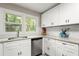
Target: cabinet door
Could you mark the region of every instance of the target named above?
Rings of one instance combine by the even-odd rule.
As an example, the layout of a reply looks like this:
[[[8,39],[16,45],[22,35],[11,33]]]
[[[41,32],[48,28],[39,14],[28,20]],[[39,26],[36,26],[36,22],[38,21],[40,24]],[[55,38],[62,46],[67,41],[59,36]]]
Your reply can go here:
[[[45,27],[52,26],[57,26],[58,25],[60,21],[59,20],[59,7],[57,6],[49,10],[43,14],[42,13],[42,18],[41,22],[42,20],[42,25],[47,26]]]
[[[45,12],[44,15],[43,13],[41,17],[42,17],[41,22],[42,24],[41,23],[42,27],[46,27],[50,26],[50,20],[49,16],[50,18],[49,11]]]
[[[18,49],[20,54],[20,56],[31,56],[31,39],[27,39],[29,40],[24,40],[20,42],[19,43]]]
[[[60,17],[61,23],[59,24],[63,25],[74,24],[79,23],[79,15],[78,17],[79,13],[79,4],[73,3],[67,3],[65,4],[63,3],[58,6],[60,6],[59,11],[60,9]]]
[[[51,26],[57,26],[60,24],[60,14],[59,9],[59,5],[55,7],[51,9],[50,17],[51,15],[50,20]],[[53,22],[53,25],[52,24]]]
[[[12,42],[4,43],[4,56],[31,56],[31,40],[29,39],[27,40],[16,41]]]
[[[17,46],[17,43],[12,42],[12,45],[11,42],[8,43],[4,43],[4,56],[18,56],[19,54]]]
[[[0,44],[0,56],[3,56],[3,46],[4,45]]]
[[[78,17],[79,13],[79,4],[77,3],[70,3],[72,4],[67,4],[71,7],[69,13],[70,11],[69,17],[70,15],[70,18],[69,21],[70,19],[69,23],[71,24],[75,24],[79,23],[79,15]]]
[[[19,54],[18,50],[16,49],[18,48],[12,47],[4,47],[4,56],[18,56]]]
[[[19,51],[20,56],[31,56],[31,47],[30,46],[26,47],[28,46],[20,46],[17,48],[20,48]]]
[[[48,40],[50,41],[49,44],[49,55],[51,56],[55,56],[56,54],[56,40],[52,39]]]
[[[44,47],[43,45],[44,49],[43,52],[44,50],[44,55],[45,53],[48,54],[49,52],[49,45],[48,38],[43,38],[44,40]]]
[[[56,56],[62,56],[63,47],[62,42],[63,41],[57,41],[56,39]]]
[[[63,45],[63,55],[66,56],[78,56],[78,45],[70,43],[64,42]]]
[[[59,10],[60,14],[60,18],[59,18],[61,23],[59,24],[62,25],[67,25],[68,22],[67,21],[69,18],[68,14],[69,15],[70,6],[67,5],[63,3],[64,4],[60,4],[59,7],[60,7]]]

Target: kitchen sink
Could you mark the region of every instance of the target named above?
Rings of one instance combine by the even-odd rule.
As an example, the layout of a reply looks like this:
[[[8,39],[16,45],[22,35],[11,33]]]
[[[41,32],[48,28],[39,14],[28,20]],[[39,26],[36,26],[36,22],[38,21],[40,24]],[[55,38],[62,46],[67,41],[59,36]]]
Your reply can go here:
[[[18,37],[11,37],[7,39],[9,40],[18,40],[23,39],[28,37],[26,36],[22,36]]]

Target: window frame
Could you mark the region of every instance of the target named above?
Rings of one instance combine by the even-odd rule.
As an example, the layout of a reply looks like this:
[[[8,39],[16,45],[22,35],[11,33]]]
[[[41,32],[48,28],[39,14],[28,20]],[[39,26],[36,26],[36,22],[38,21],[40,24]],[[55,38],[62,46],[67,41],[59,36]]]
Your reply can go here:
[[[17,30],[16,25],[20,27],[20,30],[19,31],[22,32],[22,17],[21,16],[10,13],[5,13],[5,32],[16,32],[19,30],[11,31],[7,31],[6,26],[7,28],[7,24],[13,26],[15,26],[15,30],[16,28]],[[8,18],[7,14],[14,15],[16,17],[21,17],[20,22],[20,23],[11,22],[7,20],[7,16]],[[14,20],[16,20],[15,17]]]

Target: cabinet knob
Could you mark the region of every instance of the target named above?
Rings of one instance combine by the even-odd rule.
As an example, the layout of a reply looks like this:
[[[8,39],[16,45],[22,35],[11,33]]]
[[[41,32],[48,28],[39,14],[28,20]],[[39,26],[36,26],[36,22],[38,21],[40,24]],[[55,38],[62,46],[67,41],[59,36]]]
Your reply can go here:
[[[49,50],[49,46],[47,49]]]
[[[64,45],[68,45],[66,43],[62,43]]]
[[[68,22],[69,24],[69,20],[68,18]]]
[[[69,19],[66,19],[65,22],[68,23],[69,23]]]
[[[64,56],[64,54],[61,55]]]
[[[20,55],[22,55],[22,52],[20,50]]]
[[[48,40],[50,40],[49,38]]]
[[[18,57],[20,55],[18,51]]]
[[[67,23],[67,20],[64,21]]]
[[[45,26],[45,24],[41,25],[44,26]]]
[[[55,24],[53,23],[52,21],[51,25]]]
[[[18,56],[23,54],[22,53],[21,50],[19,53],[18,51]]]

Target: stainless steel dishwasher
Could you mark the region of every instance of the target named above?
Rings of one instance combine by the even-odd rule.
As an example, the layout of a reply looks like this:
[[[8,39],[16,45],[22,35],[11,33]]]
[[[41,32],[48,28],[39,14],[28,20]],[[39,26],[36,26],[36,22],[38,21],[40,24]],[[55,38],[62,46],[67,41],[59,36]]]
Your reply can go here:
[[[37,37],[39,38],[32,38],[31,41],[32,39],[31,43],[32,47],[31,45],[31,55],[34,56],[38,56],[42,54],[42,37]]]

